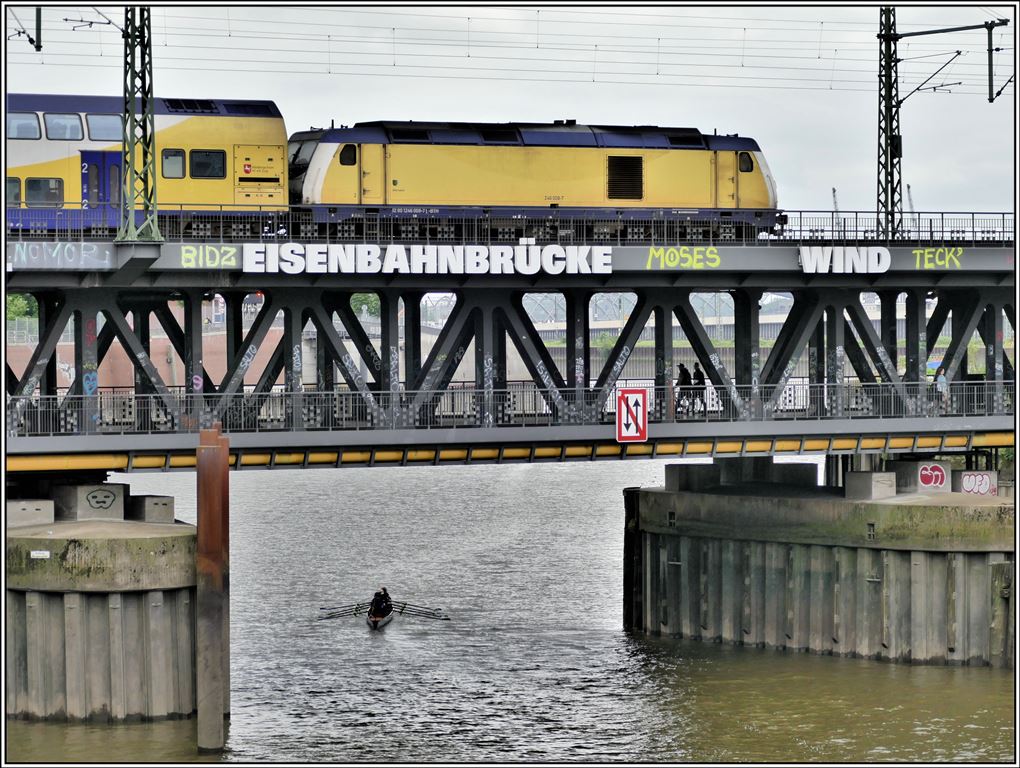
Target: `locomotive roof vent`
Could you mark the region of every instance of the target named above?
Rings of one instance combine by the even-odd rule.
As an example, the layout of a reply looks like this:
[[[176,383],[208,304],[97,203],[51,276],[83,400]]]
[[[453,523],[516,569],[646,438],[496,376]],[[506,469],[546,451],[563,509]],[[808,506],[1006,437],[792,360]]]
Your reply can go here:
[[[198,113],[215,114],[220,112],[214,101],[209,100],[183,99],[164,99],[165,106],[170,113]]]

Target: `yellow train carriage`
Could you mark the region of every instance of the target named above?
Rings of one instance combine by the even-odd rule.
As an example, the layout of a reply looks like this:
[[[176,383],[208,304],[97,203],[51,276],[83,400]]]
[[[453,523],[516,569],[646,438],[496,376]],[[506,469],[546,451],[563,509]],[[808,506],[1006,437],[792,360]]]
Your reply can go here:
[[[543,207],[598,209],[645,208],[690,210],[703,214],[740,209],[774,210],[777,205],[775,184],[760,148],[753,139],[734,136],[706,136],[693,129],[635,127],[580,126],[565,122],[548,125],[512,125],[369,123],[321,132],[313,152],[304,151],[308,163],[293,170],[303,175],[301,203],[308,205],[484,207],[534,208]],[[304,148],[292,144],[292,158]]]
[[[281,115],[273,102],[176,99],[154,99],[157,188],[157,201],[162,211],[213,210],[228,212],[283,209],[287,204],[286,129]],[[69,209],[94,213],[85,223],[98,224],[107,219],[114,221],[123,191],[121,99],[114,97],[12,94],[7,97],[6,168],[6,196],[9,222],[14,208],[30,212],[33,221],[49,212]]]

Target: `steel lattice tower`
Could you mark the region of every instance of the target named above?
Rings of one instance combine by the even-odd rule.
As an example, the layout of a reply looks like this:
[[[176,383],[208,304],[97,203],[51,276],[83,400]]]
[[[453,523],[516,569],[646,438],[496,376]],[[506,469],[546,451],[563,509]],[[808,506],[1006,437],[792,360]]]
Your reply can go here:
[[[158,227],[155,162],[156,155],[153,105],[151,26],[150,9],[129,7],[125,9],[124,44],[123,165],[123,189],[120,223],[116,241],[156,242],[162,240]],[[136,223],[136,209],[143,212],[141,223]]]
[[[901,164],[902,148],[900,128],[900,104],[898,84],[898,66],[896,22],[896,8],[884,7],[880,9],[880,38],[879,87],[877,212],[879,232],[888,237],[899,229],[902,211]]]

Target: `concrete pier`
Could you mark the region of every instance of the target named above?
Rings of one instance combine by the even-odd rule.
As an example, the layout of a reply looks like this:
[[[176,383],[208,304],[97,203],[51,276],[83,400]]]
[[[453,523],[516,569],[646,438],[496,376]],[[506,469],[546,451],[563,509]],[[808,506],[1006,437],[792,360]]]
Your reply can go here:
[[[8,717],[77,721],[118,721],[189,716],[195,711],[195,527],[186,524],[102,519],[69,519],[7,528],[6,550],[6,700]],[[117,489],[103,493],[69,491],[64,494],[64,516],[74,517],[75,499],[82,497],[89,518],[98,507],[115,508]]]
[[[626,521],[624,618],[627,628],[656,634],[777,649],[917,663],[1012,666],[1015,646],[1014,509],[1000,497],[957,493],[907,493],[876,499],[852,499],[877,485],[869,478],[852,479],[854,490],[845,498],[843,489],[741,479],[763,477],[808,478],[797,470],[768,471],[758,466],[724,466],[720,470],[707,465],[667,469],[666,487],[625,490]],[[899,473],[911,481],[920,474],[917,467]],[[879,484],[888,488],[893,478],[885,475]]]

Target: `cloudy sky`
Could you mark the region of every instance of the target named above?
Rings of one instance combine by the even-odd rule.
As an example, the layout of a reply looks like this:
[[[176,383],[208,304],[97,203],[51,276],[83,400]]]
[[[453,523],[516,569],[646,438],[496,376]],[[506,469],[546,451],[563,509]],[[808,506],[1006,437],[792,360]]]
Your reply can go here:
[[[831,211],[833,186],[842,210],[874,210],[876,193],[878,5],[793,7],[454,5],[393,8],[373,5],[278,7],[252,5],[212,6],[153,6],[154,79],[157,96],[271,99],[281,108],[290,132],[317,126],[381,119],[435,121],[547,121],[570,117],[580,123],[679,126],[750,136],[759,141],[778,181],[781,207]],[[1016,174],[1015,82],[993,104],[988,103],[987,32],[980,30],[906,38],[900,42],[904,186],[909,183],[917,211],[1013,211]],[[37,54],[20,30],[34,35],[34,5],[5,5],[7,92],[119,94],[123,7],[101,6],[43,6],[43,51]],[[1004,17],[1010,24],[994,30],[994,87],[998,91],[1015,71],[1015,7],[963,5],[954,7],[896,6],[899,33],[977,24]]]

